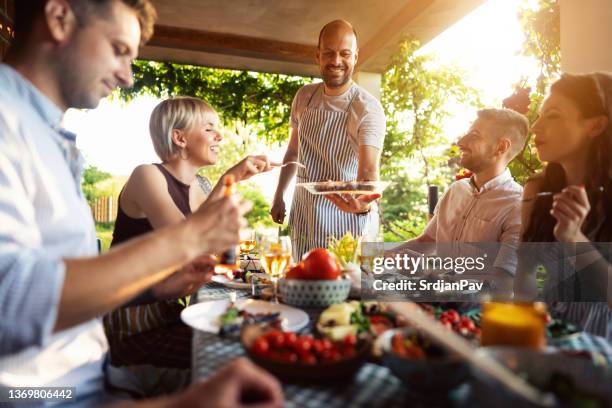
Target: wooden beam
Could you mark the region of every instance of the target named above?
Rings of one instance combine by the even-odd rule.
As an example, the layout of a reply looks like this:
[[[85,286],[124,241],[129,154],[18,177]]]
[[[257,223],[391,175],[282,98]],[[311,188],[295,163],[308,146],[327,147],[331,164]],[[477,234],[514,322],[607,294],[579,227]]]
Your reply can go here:
[[[315,64],[315,46],[236,35],[175,27],[156,25],[153,37],[146,45],[168,48],[238,56],[280,61]]]
[[[384,24],[382,29],[377,32],[363,47],[360,47],[359,56],[359,65],[363,65],[381,49],[387,46],[394,37],[403,32],[410,22],[418,16],[428,7],[436,1],[434,0],[410,0],[404,8],[386,23]]]

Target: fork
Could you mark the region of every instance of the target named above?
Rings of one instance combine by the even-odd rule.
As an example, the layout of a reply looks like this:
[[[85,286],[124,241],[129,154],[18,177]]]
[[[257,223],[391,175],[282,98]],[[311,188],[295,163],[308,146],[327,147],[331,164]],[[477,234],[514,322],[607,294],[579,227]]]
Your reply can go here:
[[[299,162],[295,161],[291,161],[284,163],[278,166],[274,166],[280,168],[281,168],[291,164],[294,164],[305,169],[306,169],[306,166],[303,164]]]
[[[544,191],[544,192],[537,193],[534,197],[523,199],[522,198],[522,202],[529,202],[535,200],[540,197],[543,197],[552,196],[558,193],[548,191]],[[597,188],[592,191],[600,192],[603,192],[605,187],[601,186]]]

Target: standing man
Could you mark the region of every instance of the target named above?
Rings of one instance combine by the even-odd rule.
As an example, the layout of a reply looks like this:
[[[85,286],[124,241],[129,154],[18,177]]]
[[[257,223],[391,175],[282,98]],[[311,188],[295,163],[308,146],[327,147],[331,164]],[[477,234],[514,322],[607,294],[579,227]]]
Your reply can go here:
[[[286,211],[283,195],[289,183],[297,173],[297,182],[372,180],[378,180],[380,159],[385,133],[385,118],[381,104],[377,99],[352,81],[351,77],[358,59],[357,36],[351,24],[342,20],[335,20],[325,25],[320,32],[316,56],[323,82],[304,86],[297,93],[292,103],[291,122],[291,135],[284,162],[299,161],[307,167],[296,169],[296,164],[282,169],[271,212],[274,221],[281,224],[284,220]],[[315,247],[325,247],[329,236],[341,237],[349,230],[356,236],[375,236],[378,231],[378,210],[374,200],[381,196],[377,194],[357,197],[333,195],[325,196],[313,195],[299,187],[295,192],[289,220],[292,230],[293,254],[295,260],[299,260],[305,252]]]

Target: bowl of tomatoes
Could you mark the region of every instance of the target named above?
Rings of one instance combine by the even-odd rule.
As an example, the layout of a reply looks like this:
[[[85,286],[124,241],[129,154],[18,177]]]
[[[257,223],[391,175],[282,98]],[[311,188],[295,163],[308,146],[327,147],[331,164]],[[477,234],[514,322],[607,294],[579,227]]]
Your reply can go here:
[[[300,307],[323,308],[336,303],[340,303],[346,300],[351,288],[351,280],[343,277],[337,257],[327,249],[321,248],[315,248],[306,254],[301,262],[289,268],[285,277],[279,281],[279,291],[285,303]]]
[[[381,358],[384,365],[388,367],[394,375],[404,382],[411,388],[417,391],[426,392],[454,389],[468,378],[469,370],[466,364],[457,356],[449,352],[432,341],[417,329],[410,327],[396,329],[388,330],[381,335],[377,341],[382,352]]]
[[[292,332],[285,332],[256,325],[252,325],[244,328],[241,334],[241,342],[247,354],[251,360],[283,381],[306,381],[313,382],[346,381],[352,377],[364,363],[369,353],[371,346],[370,340],[366,338],[358,338],[352,334],[339,341],[333,341],[323,338],[315,338],[310,335],[302,335]]]

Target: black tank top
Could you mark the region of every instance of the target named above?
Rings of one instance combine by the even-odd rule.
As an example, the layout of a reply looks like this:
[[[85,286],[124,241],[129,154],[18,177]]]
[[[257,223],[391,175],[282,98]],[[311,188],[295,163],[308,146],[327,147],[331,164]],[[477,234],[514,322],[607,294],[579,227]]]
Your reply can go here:
[[[126,215],[119,204],[111,246],[119,244],[137,236],[147,233],[154,229],[147,218],[133,218]],[[168,192],[174,203],[185,217],[192,213],[189,203],[189,194],[190,186],[181,182],[177,179],[164,167],[160,164],[156,163],[154,165],[159,169],[166,179]],[[210,193],[211,187],[209,181],[197,175],[200,185],[206,194]],[[119,198],[123,192],[122,188]]]

